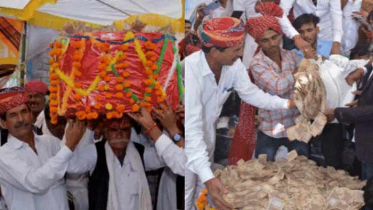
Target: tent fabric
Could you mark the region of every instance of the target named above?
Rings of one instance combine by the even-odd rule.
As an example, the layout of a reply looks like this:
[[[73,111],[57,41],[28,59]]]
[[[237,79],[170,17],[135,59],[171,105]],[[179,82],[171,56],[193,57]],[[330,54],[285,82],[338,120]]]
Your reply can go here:
[[[76,20],[97,25],[111,25],[115,21],[122,20],[131,16],[132,15],[151,13],[167,16],[176,19],[183,19],[183,4],[184,0],[159,0],[155,1],[151,0],[125,0],[121,1],[113,0],[59,0],[54,4],[55,0],[31,0],[29,4],[22,10],[8,8],[13,5],[11,3],[7,7],[5,1],[2,5],[5,7],[0,7],[0,14],[10,15],[19,19],[27,21],[38,26],[46,27],[50,27],[55,29],[59,29],[68,21]],[[55,28],[56,22],[59,28]]]
[[[5,14],[11,15],[21,20],[27,20],[31,18],[36,10],[45,4],[49,3],[52,4],[56,3],[57,0],[14,0],[8,1],[10,0],[6,1],[0,1],[0,14],[4,13]]]

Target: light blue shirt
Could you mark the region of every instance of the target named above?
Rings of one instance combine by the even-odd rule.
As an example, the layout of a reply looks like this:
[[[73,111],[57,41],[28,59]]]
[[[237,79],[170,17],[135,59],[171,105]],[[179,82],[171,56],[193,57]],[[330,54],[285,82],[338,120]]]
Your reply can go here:
[[[330,55],[333,43],[332,41],[327,41],[319,39],[317,41],[317,48],[316,53],[319,55],[321,55],[328,59]],[[304,58],[303,54],[300,50],[296,49],[291,50],[296,53],[299,57],[303,59]]]

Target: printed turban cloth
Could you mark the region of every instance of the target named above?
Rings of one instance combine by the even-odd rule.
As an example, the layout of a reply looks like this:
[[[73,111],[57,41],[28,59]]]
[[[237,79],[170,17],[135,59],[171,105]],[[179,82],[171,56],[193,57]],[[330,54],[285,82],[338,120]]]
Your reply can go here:
[[[13,88],[8,88],[0,89],[0,115],[4,114],[5,113],[11,109],[21,105],[27,103],[29,99],[28,95],[25,93],[24,89],[23,89],[19,87],[11,87]]]
[[[25,86],[25,91],[28,93],[40,93],[44,95],[46,95],[48,90],[48,85],[41,81],[29,81]]]
[[[222,17],[220,18],[213,18],[205,21],[199,26],[198,31],[198,35],[201,41],[204,46],[209,47],[216,46],[226,48],[224,47],[229,47],[238,46],[242,44],[244,40],[245,30],[244,25],[242,21],[238,19],[230,17]]]
[[[269,29],[273,30],[279,34],[282,34],[281,26],[276,18],[277,17],[281,18],[283,16],[283,12],[281,8],[279,6],[272,2],[266,2],[268,3],[264,3],[257,6],[257,10],[264,16],[260,17],[257,17],[249,18],[246,23],[247,32],[256,40],[259,40],[263,35],[265,31]]]

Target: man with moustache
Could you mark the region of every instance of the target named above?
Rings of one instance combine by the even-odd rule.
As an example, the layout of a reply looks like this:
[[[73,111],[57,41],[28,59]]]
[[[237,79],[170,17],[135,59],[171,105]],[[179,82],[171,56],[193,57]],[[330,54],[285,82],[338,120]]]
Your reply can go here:
[[[296,73],[301,60],[295,53],[287,50],[281,49],[281,38],[282,32],[281,27],[276,17],[282,17],[282,9],[274,3],[263,3],[256,8],[264,15],[260,17],[249,18],[246,24],[248,33],[254,38],[261,49],[253,59],[250,68],[256,85],[265,92],[270,94],[289,99],[293,97],[295,80],[293,75]],[[299,115],[298,109],[283,109],[269,110],[259,109],[259,131],[257,137],[257,144],[255,150],[255,156],[262,154],[267,154],[268,161],[274,161],[277,150],[280,146],[284,146],[291,150],[296,150],[299,155],[309,156],[309,149],[308,144],[297,140],[291,141],[287,138],[286,129],[294,125],[296,119]],[[305,53],[308,56],[315,56],[314,51],[313,54]]]
[[[129,113],[131,117],[141,124],[145,131],[144,133],[148,134],[155,143],[156,152],[149,151],[142,145],[130,140],[131,136],[132,123],[127,115],[120,119],[111,119],[105,123],[105,127],[103,132],[105,137],[103,141],[96,143],[98,158],[96,166],[89,180],[89,205],[91,210],[100,210],[104,209],[117,210],[127,209],[130,210],[152,210],[152,202],[148,182],[146,178],[145,172],[148,168],[153,167],[158,163],[161,168],[166,165],[176,174],[184,175],[185,158],[183,158],[183,149],[173,143],[171,139],[164,135],[145,108],[143,106],[140,113]]]
[[[48,91],[48,87],[44,82],[40,81],[29,81],[25,86],[25,90],[27,93],[29,97],[29,106],[34,117],[34,124],[40,135],[41,134],[47,134],[52,135],[48,128],[48,127],[45,120],[44,110],[46,103],[46,98]]]
[[[0,89],[0,122],[2,127],[8,130],[9,134],[7,143],[0,147],[0,180],[2,193],[9,210],[22,210],[26,209],[31,210],[68,210],[68,202],[64,176],[66,172],[73,173],[84,173],[90,170],[94,165],[96,161],[96,151],[94,147],[93,142],[89,143],[81,140],[86,131],[85,122],[69,120],[69,125],[65,133],[65,139],[61,145],[61,140],[49,135],[36,135],[33,131],[33,116],[28,104],[29,97],[22,88],[15,87]]]
[[[247,70],[239,58],[243,53],[243,45],[245,30],[244,25],[241,20],[229,17],[208,19],[198,28],[198,33],[203,45],[202,50],[194,53],[185,59],[186,70],[185,75],[185,100],[186,120],[185,124],[186,142],[186,152],[188,160],[187,166],[189,170],[186,171],[186,209],[192,209],[196,199],[204,186],[205,185],[209,193],[216,208],[224,210],[233,208],[222,198],[222,194],[228,192],[223,187],[219,179],[214,177],[211,167],[215,145],[215,123],[220,114],[223,105],[234,88],[237,91],[242,100],[257,107],[265,109],[286,109],[295,107],[293,100],[282,99],[282,98],[265,93],[250,81]]]

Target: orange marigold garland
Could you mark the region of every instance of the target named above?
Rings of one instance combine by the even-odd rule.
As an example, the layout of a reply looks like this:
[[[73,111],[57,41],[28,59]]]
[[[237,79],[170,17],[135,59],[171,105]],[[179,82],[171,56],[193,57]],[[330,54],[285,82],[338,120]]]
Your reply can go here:
[[[62,50],[64,46],[60,41],[56,40],[56,41],[50,44],[50,45],[52,49],[50,53],[49,54],[51,57],[49,61],[50,65],[50,77],[49,75],[51,85],[50,85],[49,89],[51,97],[50,98],[50,113],[51,121],[52,125],[57,123],[58,114],[57,116],[59,101],[59,92],[58,94],[59,88],[59,83],[60,83],[58,75],[55,73],[56,69],[60,68],[60,66],[59,62],[62,56],[63,50]]]
[[[196,204],[197,210],[215,210],[215,207],[209,207],[212,206],[212,202],[210,198],[209,197],[207,189],[203,189],[198,199]]]

